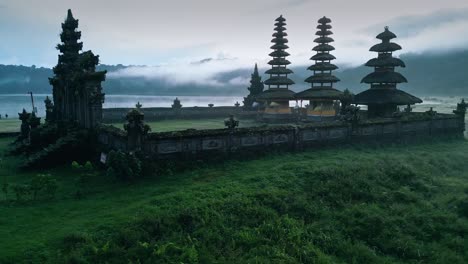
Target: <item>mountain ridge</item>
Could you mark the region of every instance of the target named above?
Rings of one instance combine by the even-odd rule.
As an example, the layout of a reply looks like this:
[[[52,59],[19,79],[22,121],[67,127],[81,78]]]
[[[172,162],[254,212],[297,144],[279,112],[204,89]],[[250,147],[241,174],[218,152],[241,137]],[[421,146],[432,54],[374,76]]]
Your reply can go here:
[[[126,66],[120,65],[100,65],[98,70],[107,70],[109,74],[104,86],[105,93],[110,94],[167,95],[246,95],[248,83],[252,69],[248,68],[242,68],[221,71],[212,74],[209,84],[187,80],[179,83],[171,82],[171,78],[178,78],[177,73],[166,76],[160,73],[154,76],[139,75],[138,71],[143,71],[149,69],[164,69],[164,66],[151,67],[147,66]],[[399,86],[402,90],[419,95],[468,95],[468,65],[464,62],[468,61],[468,50],[464,50],[441,54],[403,54],[399,57],[404,60],[408,67],[398,70],[409,79],[409,83]],[[19,94],[31,91],[35,93],[51,93],[52,89],[48,82],[48,78],[52,76],[52,69],[43,67],[7,65],[0,65],[0,94]],[[368,86],[360,83],[361,79],[373,69],[362,66],[341,69],[335,73],[342,80],[335,86],[342,90],[347,88],[356,93],[368,88]],[[290,76],[297,83],[290,88],[295,91],[299,91],[309,88],[308,84],[303,81],[313,73],[305,69],[309,66],[296,66],[290,68],[296,73]],[[123,75],[119,73],[130,69],[137,72],[133,75]],[[217,60],[206,58],[200,65],[208,64]],[[192,63],[189,67],[204,67]],[[264,72],[267,67],[261,67],[259,71]],[[197,76],[189,76],[196,81]],[[266,79],[266,75],[262,75],[262,80]]]

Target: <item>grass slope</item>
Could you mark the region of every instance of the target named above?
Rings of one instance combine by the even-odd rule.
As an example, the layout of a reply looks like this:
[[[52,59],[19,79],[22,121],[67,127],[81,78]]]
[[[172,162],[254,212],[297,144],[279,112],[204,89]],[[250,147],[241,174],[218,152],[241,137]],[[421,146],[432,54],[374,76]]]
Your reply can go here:
[[[60,187],[57,199],[22,203],[0,201],[0,262],[13,263],[24,262],[115,263],[266,263],[466,263],[468,257],[468,141],[450,141],[410,146],[376,147],[348,147],[340,149],[317,150],[293,154],[272,155],[251,161],[229,161],[222,164],[204,166],[188,171],[149,177],[133,184],[120,183],[98,174],[88,184],[86,196],[80,200],[73,198],[78,172],[65,168],[49,171],[59,182]],[[0,182],[26,182],[33,174],[15,170],[19,160],[7,157],[0,167]],[[0,149],[4,150],[10,139],[0,139]]]

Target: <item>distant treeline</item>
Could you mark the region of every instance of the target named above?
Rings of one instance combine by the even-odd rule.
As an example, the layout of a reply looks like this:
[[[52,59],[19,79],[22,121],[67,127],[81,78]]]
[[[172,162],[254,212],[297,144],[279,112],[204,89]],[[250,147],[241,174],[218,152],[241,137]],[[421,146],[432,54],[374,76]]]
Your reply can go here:
[[[405,54],[401,56],[408,67],[400,70],[410,82],[400,87],[406,91],[419,95],[468,95],[468,80],[467,76],[468,70],[468,51],[458,51],[445,54]],[[248,82],[244,85],[232,84],[228,81],[238,77],[249,79],[253,68],[240,69],[219,73],[215,78],[223,86],[217,87],[195,84],[168,84],[163,78],[123,77],[116,77],[108,78],[104,84],[104,91],[108,94],[175,95],[246,95]],[[53,75],[52,70],[48,68],[43,68],[22,66],[0,65],[0,94],[25,93],[32,91],[36,93],[51,93],[51,88],[47,79]],[[355,92],[362,91],[368,87],[364,84],[360,84],[361,79],[372,70],[361,65],[361,67],[341,69],[336,74],[342,81],[336,85],[340,89],[347,88]],[[297,83],[291,87],[296,91],[301,91],[309,86],[303,81],[312,73],[306,70],[307,66],[291,67],[295,73],[290,77]],[[98,69],[113,72],[129,67],[120,65],[101,65]],[[262,76],[264,81],[266,76]]]

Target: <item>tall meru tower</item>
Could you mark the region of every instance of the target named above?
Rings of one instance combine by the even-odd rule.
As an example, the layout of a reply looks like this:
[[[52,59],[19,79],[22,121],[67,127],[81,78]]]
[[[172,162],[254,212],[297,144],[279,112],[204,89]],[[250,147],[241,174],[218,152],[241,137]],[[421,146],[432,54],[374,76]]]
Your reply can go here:
[[[315,64],[309,67],[308,70],[312,71],[313,75],[308,78],[304,81],[311,84],[310,89],[297,93],[296,98],[300,100],[309,100],[309,106],[307,110],[307,119],[319,121],[325,119],[333,119],[338,114],[335,108],[337,102],[343,93],[332,86],[340,80],[332,74],[332,71],[338,69],[338,67],[330,62],[336,59],[330,52],[336,49],[328,43],[335,41],[329,36],[333,34],[331,30],[331,19],[324,16],[318,20],[318,23],[316,35],[318,36],[314,41],[317,45],[312,49],[317,53],[309,59],[315,61]]]
[[[281,16],[276,19],[276,20],[272,42],[274,45],[270,48],[274,51],[269,54],[272,58],[268,63],[272,68],[264,72],[270,76],[263,84],[268,85],[268,89],[263,92],[258,98],[259,101],[265,101],[265,107],[263,117],[267,120],[286,120],[291,118],[291,110],[289,106],[289,101],[295,100],[293,91],[289,90],[289,86],[295,83],[287,76],[294,72],[286,67],[291,63],[286,59],[290,54],[285,50],[289,48],[285,43],[288,43],[286,29],[286,19]]]
[[[384,32],[380,33],[376,38],[381,40],[382,42],[371,47],[370,51],[378,53],[378,57],[368,61],[365,65],[369,67],[373,67],[374,71],[363,78],[361,82],[371,85],[370,89],[356,95],[354,103],[359,104],[368,105],[368,117],[391,117],[397,110],[398,105],[410,105],[418,103],[423,103],[421,99],[397,89],[397,84],[402,83],[406,83],[407,79],[401,74],[395,71],[395,67],[405,67],[405,63],[401,60],[392,56],[393,52],[403,49],[399,44],[389,41],[397,37],[386,26]]]

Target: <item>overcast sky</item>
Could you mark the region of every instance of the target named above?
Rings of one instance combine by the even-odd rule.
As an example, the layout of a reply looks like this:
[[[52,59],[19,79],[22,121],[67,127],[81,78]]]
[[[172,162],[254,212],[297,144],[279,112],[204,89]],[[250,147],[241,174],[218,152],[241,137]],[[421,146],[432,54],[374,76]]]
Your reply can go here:
[[[281,13],[286,19],[292,65],[312,64],[307,60],[312,56],[313,41],[318,19],[325,15],[332,19],[336,51],[337,63],[343,65],[349,64],[356,65],[361,64],[374,55],[367,51],[377,41],[375,37],[387,25],[400,37],[395,41],[403,46],[403,52],[441,52],[451,49],[462,49],[468,47],[468,0],[395,0],[391,1],[363,0],[344,1],[338,0],[194,0],[0,0],[0,63],[45,66],[53,66],[57,60],[56,45],[59,41],[60,26],[64,19],[68,8],[72,9],[75,17],[79,19],[85,50],[91,49],[100,56],[101,62],[106,64],[145,65],[174,65],[209,58],[231,59],[223,67],[231,68],[242,67],[258,62],[262,67],[266,67],[274,21]]]

